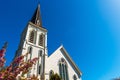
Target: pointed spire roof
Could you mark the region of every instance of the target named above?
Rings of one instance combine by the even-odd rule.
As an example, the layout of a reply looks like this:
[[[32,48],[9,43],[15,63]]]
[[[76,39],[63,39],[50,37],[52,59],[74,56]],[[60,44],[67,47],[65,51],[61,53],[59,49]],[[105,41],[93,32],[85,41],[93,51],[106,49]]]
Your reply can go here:
[[[38,4],[38,6],[35,11],[33,15],[33,16],[30,21],[34,24],[40,27],[42,27],[42,24],[40,12],[40,4]]]

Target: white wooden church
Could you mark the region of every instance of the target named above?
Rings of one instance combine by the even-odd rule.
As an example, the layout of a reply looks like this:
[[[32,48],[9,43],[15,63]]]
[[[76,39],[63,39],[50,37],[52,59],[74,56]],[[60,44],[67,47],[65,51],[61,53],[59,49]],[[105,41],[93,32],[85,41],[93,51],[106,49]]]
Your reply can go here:
[[[38,76],[39,80],[49,80],[52,74],[56,73],[59,74],[62,79],[63,80],[81,80],[81,76],[82,74],[81,72],[69,55],[65,49],[62,45],[55,51],[50,55],[48,55],[47,42],[47,31],[46,29],[42,27],[42,24],[40,12],[40,6],[39,4],[34,13],[34,14],[23,31],[21,37],[20,43],[17,51],[16,52],[15,57],[22,55],[23,55],[28,52],[30,53],[25,59],[27,62],[27,59],[31,59],[37,57],[39,57],[37,64],[32,67],[31,72],[30,70],[26,76],[26,77],[34,74]],[[43,76],[45,77],[42,77]]]

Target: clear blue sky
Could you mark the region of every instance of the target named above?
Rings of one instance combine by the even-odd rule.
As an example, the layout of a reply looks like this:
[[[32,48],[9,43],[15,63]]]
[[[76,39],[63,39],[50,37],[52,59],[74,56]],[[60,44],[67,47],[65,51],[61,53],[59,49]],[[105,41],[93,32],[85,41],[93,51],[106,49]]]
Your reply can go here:
[[[67,51],[74,61],[78,66],[82,72],[83,73],[82,78],[84,80],[111,80],[112,78],[119,77],[120,75],[120,0],[40,0],[41,9],[41,12],[43,25],[48,31],[48,44],[49,54],[50,54],[62,44],[63,44]],[[8,65],[11,61],[18,46],[20,39],[20,35],[23,30],[32,16],[39,1],[39,0],[0,0],[0,47],[2,47],[3,43],[8,40],[9,44],[7,50],[6,57],[7,61],[6,64]]]

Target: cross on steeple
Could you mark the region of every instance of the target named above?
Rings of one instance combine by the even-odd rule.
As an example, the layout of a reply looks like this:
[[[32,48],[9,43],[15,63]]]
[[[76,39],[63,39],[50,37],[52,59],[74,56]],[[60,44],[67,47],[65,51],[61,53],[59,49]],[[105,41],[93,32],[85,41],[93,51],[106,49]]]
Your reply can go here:
[[[42,27],[42,24],[40,12],[40,4],[38,4],[38,6],[35,11],[33,16],[30,21],[34,24],[40,27]]]

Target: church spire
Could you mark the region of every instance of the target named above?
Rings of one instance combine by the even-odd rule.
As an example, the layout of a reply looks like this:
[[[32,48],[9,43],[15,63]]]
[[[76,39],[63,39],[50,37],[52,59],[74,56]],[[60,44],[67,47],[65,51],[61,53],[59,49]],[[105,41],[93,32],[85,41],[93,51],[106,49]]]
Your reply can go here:
[[[30,21],[34,24],[40,27],[42,27],[42,24],[40,12],[40,4],[38,4],[38,6],[35,11],[33,16]]]

